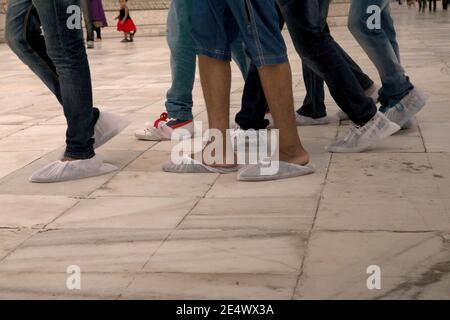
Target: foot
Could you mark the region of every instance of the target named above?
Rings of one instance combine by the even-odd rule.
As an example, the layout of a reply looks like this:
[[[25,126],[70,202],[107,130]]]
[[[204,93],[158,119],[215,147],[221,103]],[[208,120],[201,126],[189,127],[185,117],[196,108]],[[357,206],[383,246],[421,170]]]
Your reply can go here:
[[[187,120],[189,121],[174,119],[169,119],[167,113],[162,113],[159,119],[155,120],[153,124],[147,123],[144,129],[137,130],[135,133],[135,137],[140,140],[151,141],[166,141],[172,139],[172,134],[176,132],[182,139],[187,139],[191,138],[194,134],[194,124],[192,120]]]
[[[101,112],[98,120],[95,126],[94,133],[94,137],[95,141],[94,148],[98,148],[103,145],[116,136],[126,128],[130,123],[126,118],[122,117],[106,112]]]
[[[379,101],[379,94],[380,88],[377,84],[373,84],[369,89],[365,90],[365,95],[370,98],[371,98],[374,103],[377,104]],[[338,119],[341,121],[349,120],[349,118],[347,114],[344,111],[340,110],[339,110],[337,114]]]
[[[102,159],[98,156],[94,156],[93,158],[84,160],[64,161],[59,160],[51,163],[33,173],[30,178],[30,182],[37,183],[48,183],[61,182],[81,179],[103,175],[115,171],[119,169],[116,166],[104,163]]]
[[[296,112],[296,122],[297,126],[310,126],[321,125],[325,125],[329,123],[329,119],[327,116],[319,118],[313,118],[301,115]]]
[[[311,164],[301,165],[293,163],[282,161],[274,161],[270,160],[268,161],[261,162],[255,165],[250,165],[246,166],[239,171],[237,179],[240,181],[251,182],[271,181],[298,177],[311,174],[315,172],[315,166]]]
[[[87,48],[89,49],[93,49],[95,46],[94,41],[87,41]]]
[[[390,136],[400,130],[400,126],[390,121],[380,112],[379,111],[368,123],[361,127],[353,124],[349,130],[338,138],[335,142],[326,148],[327,152],[342,153],[354,153],[361,152],[366,150],[376,143]]]
[[[418,88],[414,89],[398,103],[393,107],[388,109],[385,113],[386,117],[391,121],[397,124],[402,127],[410,121],[425,105],[428,98],[423,92],[422,93]]]

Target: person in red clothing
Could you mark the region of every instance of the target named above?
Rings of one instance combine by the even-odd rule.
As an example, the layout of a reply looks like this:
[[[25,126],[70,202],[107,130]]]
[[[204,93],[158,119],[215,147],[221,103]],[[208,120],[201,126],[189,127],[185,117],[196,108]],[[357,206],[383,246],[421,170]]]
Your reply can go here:
[[[127,5],[128,0],[120,0],[120,11],[119,16],[116,17],[116,20],[118,20],[117,29],[119,32],[123,32],[124,34],[124,39],[120,42],[133,42],[135,33],[136,33],[137,29],[130,15],[129,9]]]

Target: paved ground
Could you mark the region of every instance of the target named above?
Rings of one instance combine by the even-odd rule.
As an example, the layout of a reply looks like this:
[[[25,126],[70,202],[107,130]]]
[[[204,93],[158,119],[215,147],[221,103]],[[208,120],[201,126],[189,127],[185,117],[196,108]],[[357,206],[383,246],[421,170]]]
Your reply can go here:
[[[252,184],[236,182],[233,175],[173,175],[160,172],[160,165],[168,156],[172,143],[150,143],[134,141],[133,130],[162,112],[165,91],[170,83],[168,52],[163,38],[138,38],[135,44],[125,45],[114,39],[107,40],[90,53],[96,104],[107,110],[126,115],[133,123],[122,135],[98,151],[107,160],[121,167],[120,172],[88,180],[52,185],[34,185],[26,181],[32,171],[57,157],[64,142],[65,125],[60,108],[55,100],[40,83],[9,51],[5,45],[0,46],[0,277],[0,298],[282,298],[450,298],[450,111],[450,18],[448,14],[417,16],[416,11],[395,9],[404,64],[415,83],[431,94],[430,104],[418,117],[416,126],[384,142],[366,154],[330,155],[323,150],[343,128],[336,121],[328,126],[299,129],[318,167],[317,174],[287,181]],[[333,31],[340,42],[378,82],[374,68],[344,28],[337,28]],[[66,287],[66,268],[77,264],[82,270],[82,291],[69,291]],[[367,290],[367,267],[377,264],[381,269],[381,290]],[[298,58],[290,47],[296,82],[295,95],[299,104],[304,94]],[[239,72],[234,69],[233,110],[237,110],[243,85]],[[204,104],[197,86],[195,112],[197,120],[206,121]],[[334,115],[338,108],[329,100],[330,115]]]

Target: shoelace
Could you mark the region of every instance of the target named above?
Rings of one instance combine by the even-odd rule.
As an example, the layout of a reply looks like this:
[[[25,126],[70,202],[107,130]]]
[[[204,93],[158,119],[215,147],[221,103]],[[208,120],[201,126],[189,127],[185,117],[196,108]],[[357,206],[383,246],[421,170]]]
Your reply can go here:
[[[153,127],[151,122],[147,122],[143,125],[145,126],[144,131],[147,132],[151,131],[152,127],[157,128],[161,122],[167,122],[168,118],[168,114],[165,112],[160,115],[160,118],[155,121],[154,120]]]
[[[159,124],[162,122],[167,122],[168,118],[168,114],[167,112],[163,112],[160,116],[160,118],[155,121],[153,126],[156,128],[158,128]]]

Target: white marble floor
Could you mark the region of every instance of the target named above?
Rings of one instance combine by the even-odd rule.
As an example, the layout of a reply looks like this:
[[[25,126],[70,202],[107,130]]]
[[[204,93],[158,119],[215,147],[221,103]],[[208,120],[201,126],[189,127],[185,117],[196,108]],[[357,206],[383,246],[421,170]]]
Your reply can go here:
[[[153,143],[135,141],[133,131],[163,111],[165,92],[170,84],[169,55],[164,38],[137,38],[134,44],[122,44],[116,39],[107,39],[89,52],[94,84],[95,104],[106,110],[125,115],[133,122],[120,136],[98,150],[102,157],[122,168],[119,172],[87,180],[49,185],[30,184],[27,179],[32,171],[57,157],[64,145],[65,122],[56,100],[26,67],[21,64],[4,44],[0,48],[0,298],[100,298],[125,299],[210,298],[333,299],[450,298],[450,13],[418,15],[415,11],[393,5],[404,64],[414,83],[431,95],[430,103],[417,118],[414,127],[391,138],[365,154],[331,155],[323,150],[342,128],[336,120],[328,126],[298,129],[318,168],[317,174],[292,180],[254,184],[236,182],[234,175],[174,175],[161,172],[160,166],[170,154],[171,142]],[[344,27],[336,27],[332,31],[339,42],[378,83],[378,76],[373,66]],[[304,93],[299,59],[288,42],[294,74],[297,105],[301,103]],[[77,264],[81,269],[81,290],[68,291],[66,268]],[[367,268],[372,265],[381,267],[381,290],[367,290]],[[243,84],[239,71],[233,67],[233,112],[238,110]],[[194,91],[196,120],[205,122],[207,116],[198,83]],[[330,116],[338,110],[335,103],[327,96]]]

